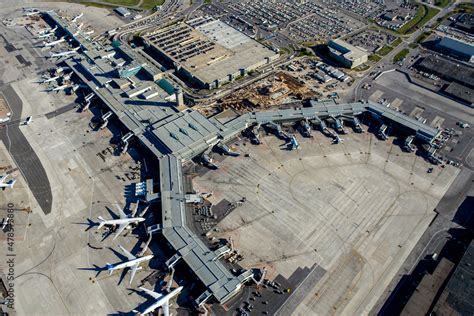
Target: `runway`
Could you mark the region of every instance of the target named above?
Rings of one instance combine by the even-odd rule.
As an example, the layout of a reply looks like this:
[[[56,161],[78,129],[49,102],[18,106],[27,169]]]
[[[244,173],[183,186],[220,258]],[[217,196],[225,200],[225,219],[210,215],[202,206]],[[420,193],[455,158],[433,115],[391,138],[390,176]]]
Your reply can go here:
[[[44,213],[45,214],[50,214],[52,206],[52,197],[51,186],[45,170],[36,154],[26,138],[23,134],[19,127],[23,105],[21,100],[12,87],[9,85],[0,87],[0,93],[3,95],[11,109],[12,113],[11,121],[15,123],[6,125],[4,128],[0,129],[0,138],[4,143],[24,177],[30,189]]]

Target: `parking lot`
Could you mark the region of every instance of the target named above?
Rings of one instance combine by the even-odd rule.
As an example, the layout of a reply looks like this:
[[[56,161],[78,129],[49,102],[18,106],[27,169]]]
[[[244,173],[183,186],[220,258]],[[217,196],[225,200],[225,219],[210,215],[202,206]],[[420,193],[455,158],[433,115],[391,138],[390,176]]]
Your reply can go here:
[[[352,45],[361,47],[365,49],[370,53],[374,53],[380,48],[393,42],[396,38],[394,35],[384,32],[367,29],[348,38],[346,41]]]

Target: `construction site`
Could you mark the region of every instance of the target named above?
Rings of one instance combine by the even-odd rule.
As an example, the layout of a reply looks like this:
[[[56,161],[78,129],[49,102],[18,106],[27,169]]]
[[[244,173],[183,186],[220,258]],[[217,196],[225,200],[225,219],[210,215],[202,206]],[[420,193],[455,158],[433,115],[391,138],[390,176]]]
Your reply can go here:
[[[306,85],[294,77],[284,72],[279,72],[270,76],[263,80],[239,90],[220,100],[210,108],[208,107],[201,107],[206,114],[210,114],[214,112],[218,112],[229,109],[235,110],[241,113],[252,111],[259,109],[268,109],[277,105],[295,102],[295,100],[307,100],[321,96],[321,94],[313,89],[308,85]]]

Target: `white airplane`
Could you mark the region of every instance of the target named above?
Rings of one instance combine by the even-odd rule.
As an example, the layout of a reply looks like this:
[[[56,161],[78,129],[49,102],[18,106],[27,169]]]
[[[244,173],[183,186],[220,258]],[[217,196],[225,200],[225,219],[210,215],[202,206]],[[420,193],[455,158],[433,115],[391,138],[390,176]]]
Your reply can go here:
[[[8,175],[0,176],[0,188],[2,188],[4,190],[6,188],[12,189],[17,180],[15,179],[9,180],[11,181],[6,182],[6,180],[10,175],[11,174],[6,174]]]
[[[31,16],[40,14],[40,10],[35,8],[32,8],[24,10],[24,15],[27,16]]]
[[[59,39],[55,41],[49,42],[43,42],[44,47],[49,47],[54,46],[65,41],[65,37],[64,36]]]
[[[11,220],[10,218],[3,218],[2,223],[2,229],[1,229],[3,232],[8,225]]]
[[[32,123],[33,121],[32,116],[28,116],[30,117],[27,117],[23,124],[26,125],[28,125]]]
[[[59,92],[59,91],[67,88],[71,86],[67,84],[65,84],[54,88],[50,88],[45,91],[49,92]]]
[[[106,266],[110,276],[115,270],[119,270],[127,268],[131,268],[131,276],[129,285],[130,284],[131,284],[135,275],[138,269],[139,270],[143,268],[138,266],[140,265],[138,264],[151,260],[153,257],[153,255],[149,255],[140,257],[137,257],[133,255],[124,248],[123,247],[119,245],[119,247],[125,255],[127,257],[128,261],[122,262],[117,264],[113,264],[107,263]]]
[[[35,38],[41,39],[44,38],[48,38],[54,35],[54,33],[45,33],[43,34],[39,35]]]
[[[183,288],[184,287],[180,286],[169,293],[165,295],[152,291],[142,287],[139,288],[155,299],[155,301],[141,313],[135,310],[133,312],[141,315],[145,315],[152,312],[161,307],[165,316],[169,316],[169,305],[170,307],[169,300],[171,299],[182,291]]]
[[[100,216],[98,217],[99,221],[99,224],[98,229],[102,228],[105,225],[109,225],[115,227],[118,225],[115,235],[113,239],[114,241],[123,231],[123,230],[129,227],[129,225],[134,224],[145,221],[145,218],[141,217],[134,217],[136,213],[136,209],[130,216],[127,216],[117,205],[117,208],[119,212],[120,218],[118,219],[105,220]],[[138,202],[137,204],[137,209],[138,207]]]
[[[73,18],[71,22],[74,23],[84,15],[85,14],[81,13],[80,14]]]
[[[55,26],[54,28],[48,31],[49,30],[46,30],[39,32],[37,38],[43,38],[52,36],[57,29],[59,27]]]
[[[54,28],[49,30],[45,29],[38,32],[38,35],[46,34],[47,33],[51,33],[55,31],[56,31],[57,27],[56,25]]]
[[[78,31],[79,30],[83,27],[84,23],[80,23],[77,27]]]
[[[57,58],[74,54],[78,51],[80,47],[78,47],[71,49],[72,50],[56,53],[50,53],[50,58]]]
[[[60,78],[59,74],[58,76],[54,76],[43,80],[41,83],[46,83],[54,81]]]

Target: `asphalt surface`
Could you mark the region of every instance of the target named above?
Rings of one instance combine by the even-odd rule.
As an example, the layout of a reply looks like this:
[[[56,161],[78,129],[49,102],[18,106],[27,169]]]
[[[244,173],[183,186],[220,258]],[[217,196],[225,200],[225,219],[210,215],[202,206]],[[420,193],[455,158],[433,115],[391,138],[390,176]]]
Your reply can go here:
[[[46,119],[50,119],[65,113],[74,109],[78,106],[77,105],[76,103],[71,103],[51,112],[45,114]]]
[[[415,272],[415,267],[425,258],[435,253],[440,253],[441,249],[447,244],[452,237],[452,232],[461,229],[463,223],[458,223],[457,216],[458,208],[468,196],[472,196],[474,189],[473,183],[474,179],[474,174],[469,168],[463,168],[442,199],[438,204],[435,210],[437,216],[430,225],[408,257],[398,273],[398,277],[393,280],[388,288],[389,290],[385,295],[381,297],[369,315],[392,315],[389,307],[393,304],[403,304],[397,301],[399,288],[397,286],[398,283]]]
[[[41,208],[45,214],[50,214],[52,206],[52,197],[51,186],[45,170],[33,149],[23,134],[19,127],[21,120],[22,107],[23,107],[22,101],[11,86],[7,85],[0,88],[0,92],[6,100],[12,111],[11,123],[0,127],[0,138],[3,142],[20,170],[32,193]]]

